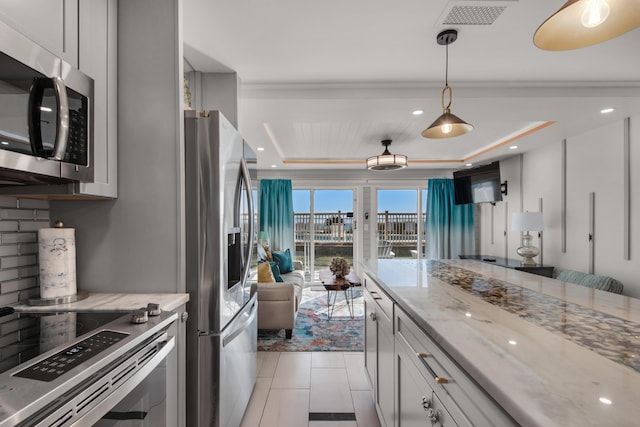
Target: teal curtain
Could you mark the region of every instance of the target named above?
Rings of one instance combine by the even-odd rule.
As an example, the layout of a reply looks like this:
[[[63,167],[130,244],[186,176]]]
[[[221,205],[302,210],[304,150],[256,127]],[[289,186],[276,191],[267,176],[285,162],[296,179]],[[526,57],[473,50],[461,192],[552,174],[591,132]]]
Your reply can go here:
[[[474,204],[455,205],[453,179],[430,179],[428,183],[426,231],[426,257],[434,259],[457,259],[460,254],[471,255],[475,254]]]
[[[259,203],[260,211],[259,215],[260,223],[260,231],[266,231],[269,236],[272,250],[281,251],[288,249],[295,254],[294,235],[294,218],[292,184],[291,180],[277,179],[262,179],[260,182],[260,196]]]

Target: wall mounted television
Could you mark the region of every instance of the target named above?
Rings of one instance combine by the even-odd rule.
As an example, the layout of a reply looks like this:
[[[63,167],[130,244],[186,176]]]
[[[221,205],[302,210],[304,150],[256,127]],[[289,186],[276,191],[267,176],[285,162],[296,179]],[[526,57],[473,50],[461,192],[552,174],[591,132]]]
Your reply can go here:
[[[457,171],[453,173],[454,182],[455,204],[457,205],[473,203],[494,203],[502,200],[502,186],[500,176],[500,171],[499,162],[497,161],[490,164],[474,168]]]

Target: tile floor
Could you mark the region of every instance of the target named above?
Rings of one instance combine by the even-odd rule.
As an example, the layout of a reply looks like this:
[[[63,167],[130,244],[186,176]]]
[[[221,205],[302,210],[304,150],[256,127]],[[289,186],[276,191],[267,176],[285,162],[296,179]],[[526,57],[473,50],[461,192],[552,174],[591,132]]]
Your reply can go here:
[[[257,381],[250,401],[240,427],[380,427],[376,413],[370,388],[365,372],[362,352],[258,352],[258,366]],[[343,421],[319,421],[327,419],[340,419]]]

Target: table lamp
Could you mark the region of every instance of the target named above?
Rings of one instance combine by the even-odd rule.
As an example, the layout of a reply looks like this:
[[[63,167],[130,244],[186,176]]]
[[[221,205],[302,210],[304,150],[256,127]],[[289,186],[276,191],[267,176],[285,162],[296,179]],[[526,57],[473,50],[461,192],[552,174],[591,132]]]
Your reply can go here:
[[[517,231],[526,232],[526,234],[522,235],[522,246],[518,248],[516,252],[523,258],[520,265],[527,266],[536,266],[536,263],[532,259],[539,254],[539,249],[531,245],[532,237],[529,233],[531,231],[543,231],[543,217],[542,212],[517,212],[512,214],[512,230]]]
[[[265,250],[265,251],[269,251],[270,246],[269,235],[267,231],[260,231],[259,235],[258,242]]]

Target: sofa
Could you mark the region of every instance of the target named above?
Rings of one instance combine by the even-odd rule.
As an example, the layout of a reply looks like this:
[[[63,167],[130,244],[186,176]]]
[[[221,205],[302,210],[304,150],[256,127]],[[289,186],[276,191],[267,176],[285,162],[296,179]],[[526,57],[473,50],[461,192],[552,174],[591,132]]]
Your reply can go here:
[[[287,273],[281,274],[283,282],[257,282],[258,306],[258,329],[267,329],[271,330],[284,329],[286,338],[291,339],[296,317],[299,307],[305,282],[302,263],[299,261],[293,261],[294,271]]]
[[[587,287],[614,293],[618,294],[622,294],[623,290],[623,284],[617,280],[607,276],[597,275],[570,270],[565,270],[558,273],[556,279],[562,281],[581,285]]]

